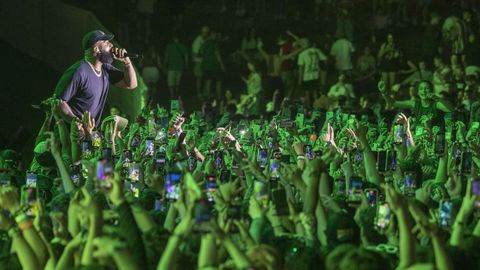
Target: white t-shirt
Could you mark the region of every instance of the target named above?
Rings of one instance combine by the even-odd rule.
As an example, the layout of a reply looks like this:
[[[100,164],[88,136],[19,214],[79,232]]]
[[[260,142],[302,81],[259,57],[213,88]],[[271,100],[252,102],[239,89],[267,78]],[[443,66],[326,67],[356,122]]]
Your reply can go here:
[[[330,54],[335,57],[336,61],[336,66],[337,70],[342,71],[351,70],[353,67],[351,59],[351,53],[354,52],[354,48],[352,43],[348,40],[343,38],[338,40],[332,45],[331,49]]]
[[[303,81],[308,81],[315,80],[319,78],[320,65],[320,61],[326,61],[326,57],[320,49],[316,48],[308,48],[301,52],[298,57],[298,65],[304,67],[303,77]]]
[[[193,61],[196,62],[201,62],[201,57],[198,56],[203,45],[205,41],[205,39],[200,35],[196,37],[192,44],[192,53]]]

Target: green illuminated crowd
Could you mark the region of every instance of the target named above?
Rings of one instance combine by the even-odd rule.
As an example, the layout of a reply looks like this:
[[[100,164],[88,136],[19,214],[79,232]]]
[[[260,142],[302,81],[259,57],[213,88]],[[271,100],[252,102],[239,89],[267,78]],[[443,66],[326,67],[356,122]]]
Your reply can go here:
[[[339,32],[328,53],[315,38],[300,37],[289,31],[278,36],[276,45],[266,44],[260,39],[246,39],[240,51],[242,65],[248,68],[248,77],[242,77],[244,95],[236,99],[232,93],[215,84],[226,71],[216,51],[220,36],[204,26],[200,35],[213,43],[204,48],[199,45],[192,57],[198,69],[197,86],[190,94],[202,99],[201,110],[193,110],[180,99],[173,98],[179,91],[181,72],[171,75],[169,108],[157,104],[158,93],[150,89],[152,100],[136,118],[128,120],[116,106],[101,123],[96,123],[88,111],[70,124],[61,117],[60,100],[50,97],[39,106],[46,117],[36,138],[32,164],[22,164],[19,154],[9,148],[0,150],[0,269],[205,269],[281,270],[286,269],[368,270],[393,269],[477,269],[480,264],[480,90],[480,62],[473,49],[478,29],[471,28],[467,10],[461,18],[447,17],[442,28],[437,13],[424,22],[426,31],[442,35],[442,51],[424,44],[417,61],[406,59],[392,35],[387,33],[375,56],[371,52],[373,46],[354,48],[349,31]],[[214,69],[203,70],[207,56]],[[213,96],[212,84],[216,85],[217,95]],[[352,53],[359,51],[354,64]],[[348,21],[348,13],[338,20]],[[336,78],[332,84],[327,76]]]

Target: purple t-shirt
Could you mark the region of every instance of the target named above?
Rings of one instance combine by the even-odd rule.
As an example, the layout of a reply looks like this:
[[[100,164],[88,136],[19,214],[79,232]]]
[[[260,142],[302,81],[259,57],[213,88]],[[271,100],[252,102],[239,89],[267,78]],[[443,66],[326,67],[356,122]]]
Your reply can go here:
[[[57,85],[55,91],[55,97],[59,98],[67,102],[75,116],[81,118],[85,111],[89,111],[91,115],[95,119],[97,127],[100,123],[100,121],[108,93],[109,85],[111,83],[115,84],[123,79],[123,73],[112,65],[108,64],[103,64],[102,72],[100,76],[95,73],[90,65],[84,60],[80,60],[67,69],[62,76]]]

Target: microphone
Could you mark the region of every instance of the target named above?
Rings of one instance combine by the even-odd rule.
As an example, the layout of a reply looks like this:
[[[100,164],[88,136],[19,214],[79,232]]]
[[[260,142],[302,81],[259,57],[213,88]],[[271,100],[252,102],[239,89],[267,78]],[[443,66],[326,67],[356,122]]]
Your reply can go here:
[[[126,54],[125,56],[133,59],[135,58],[139,58],[143,57],[143,55],[135,53],[126,53]]]
[[[143,56],[143,55],[136,53],[128,53],[128,51],[125,55],[125,57],[128,57],[133,59],[138,58],[142,58]],[[116,56],[118,55],[114,53],[114,49],[118,49],[116,48],[114,46],[111,51],[113,55],[114,54]],[[118,50],[119,49],[120,49],[119,47]]]

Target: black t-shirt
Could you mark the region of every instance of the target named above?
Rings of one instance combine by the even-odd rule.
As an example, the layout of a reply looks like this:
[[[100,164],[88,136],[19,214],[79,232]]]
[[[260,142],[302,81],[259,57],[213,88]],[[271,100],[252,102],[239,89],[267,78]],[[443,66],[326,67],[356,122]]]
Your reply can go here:
[[[55,91],[55,97],[59,98],[67,102],[75,116],[80,118],[85,111],[89,111],[91,115],[95,119],[97,127],[99,125],[102,113],[106,100],[110,83],[114,84],[122,80],[123,74],[121,71],[109,64],[103,64],[102,73],[98,76],[89,64],[84,60],[80,60],[67,69],[62,76],[57,85]]]

